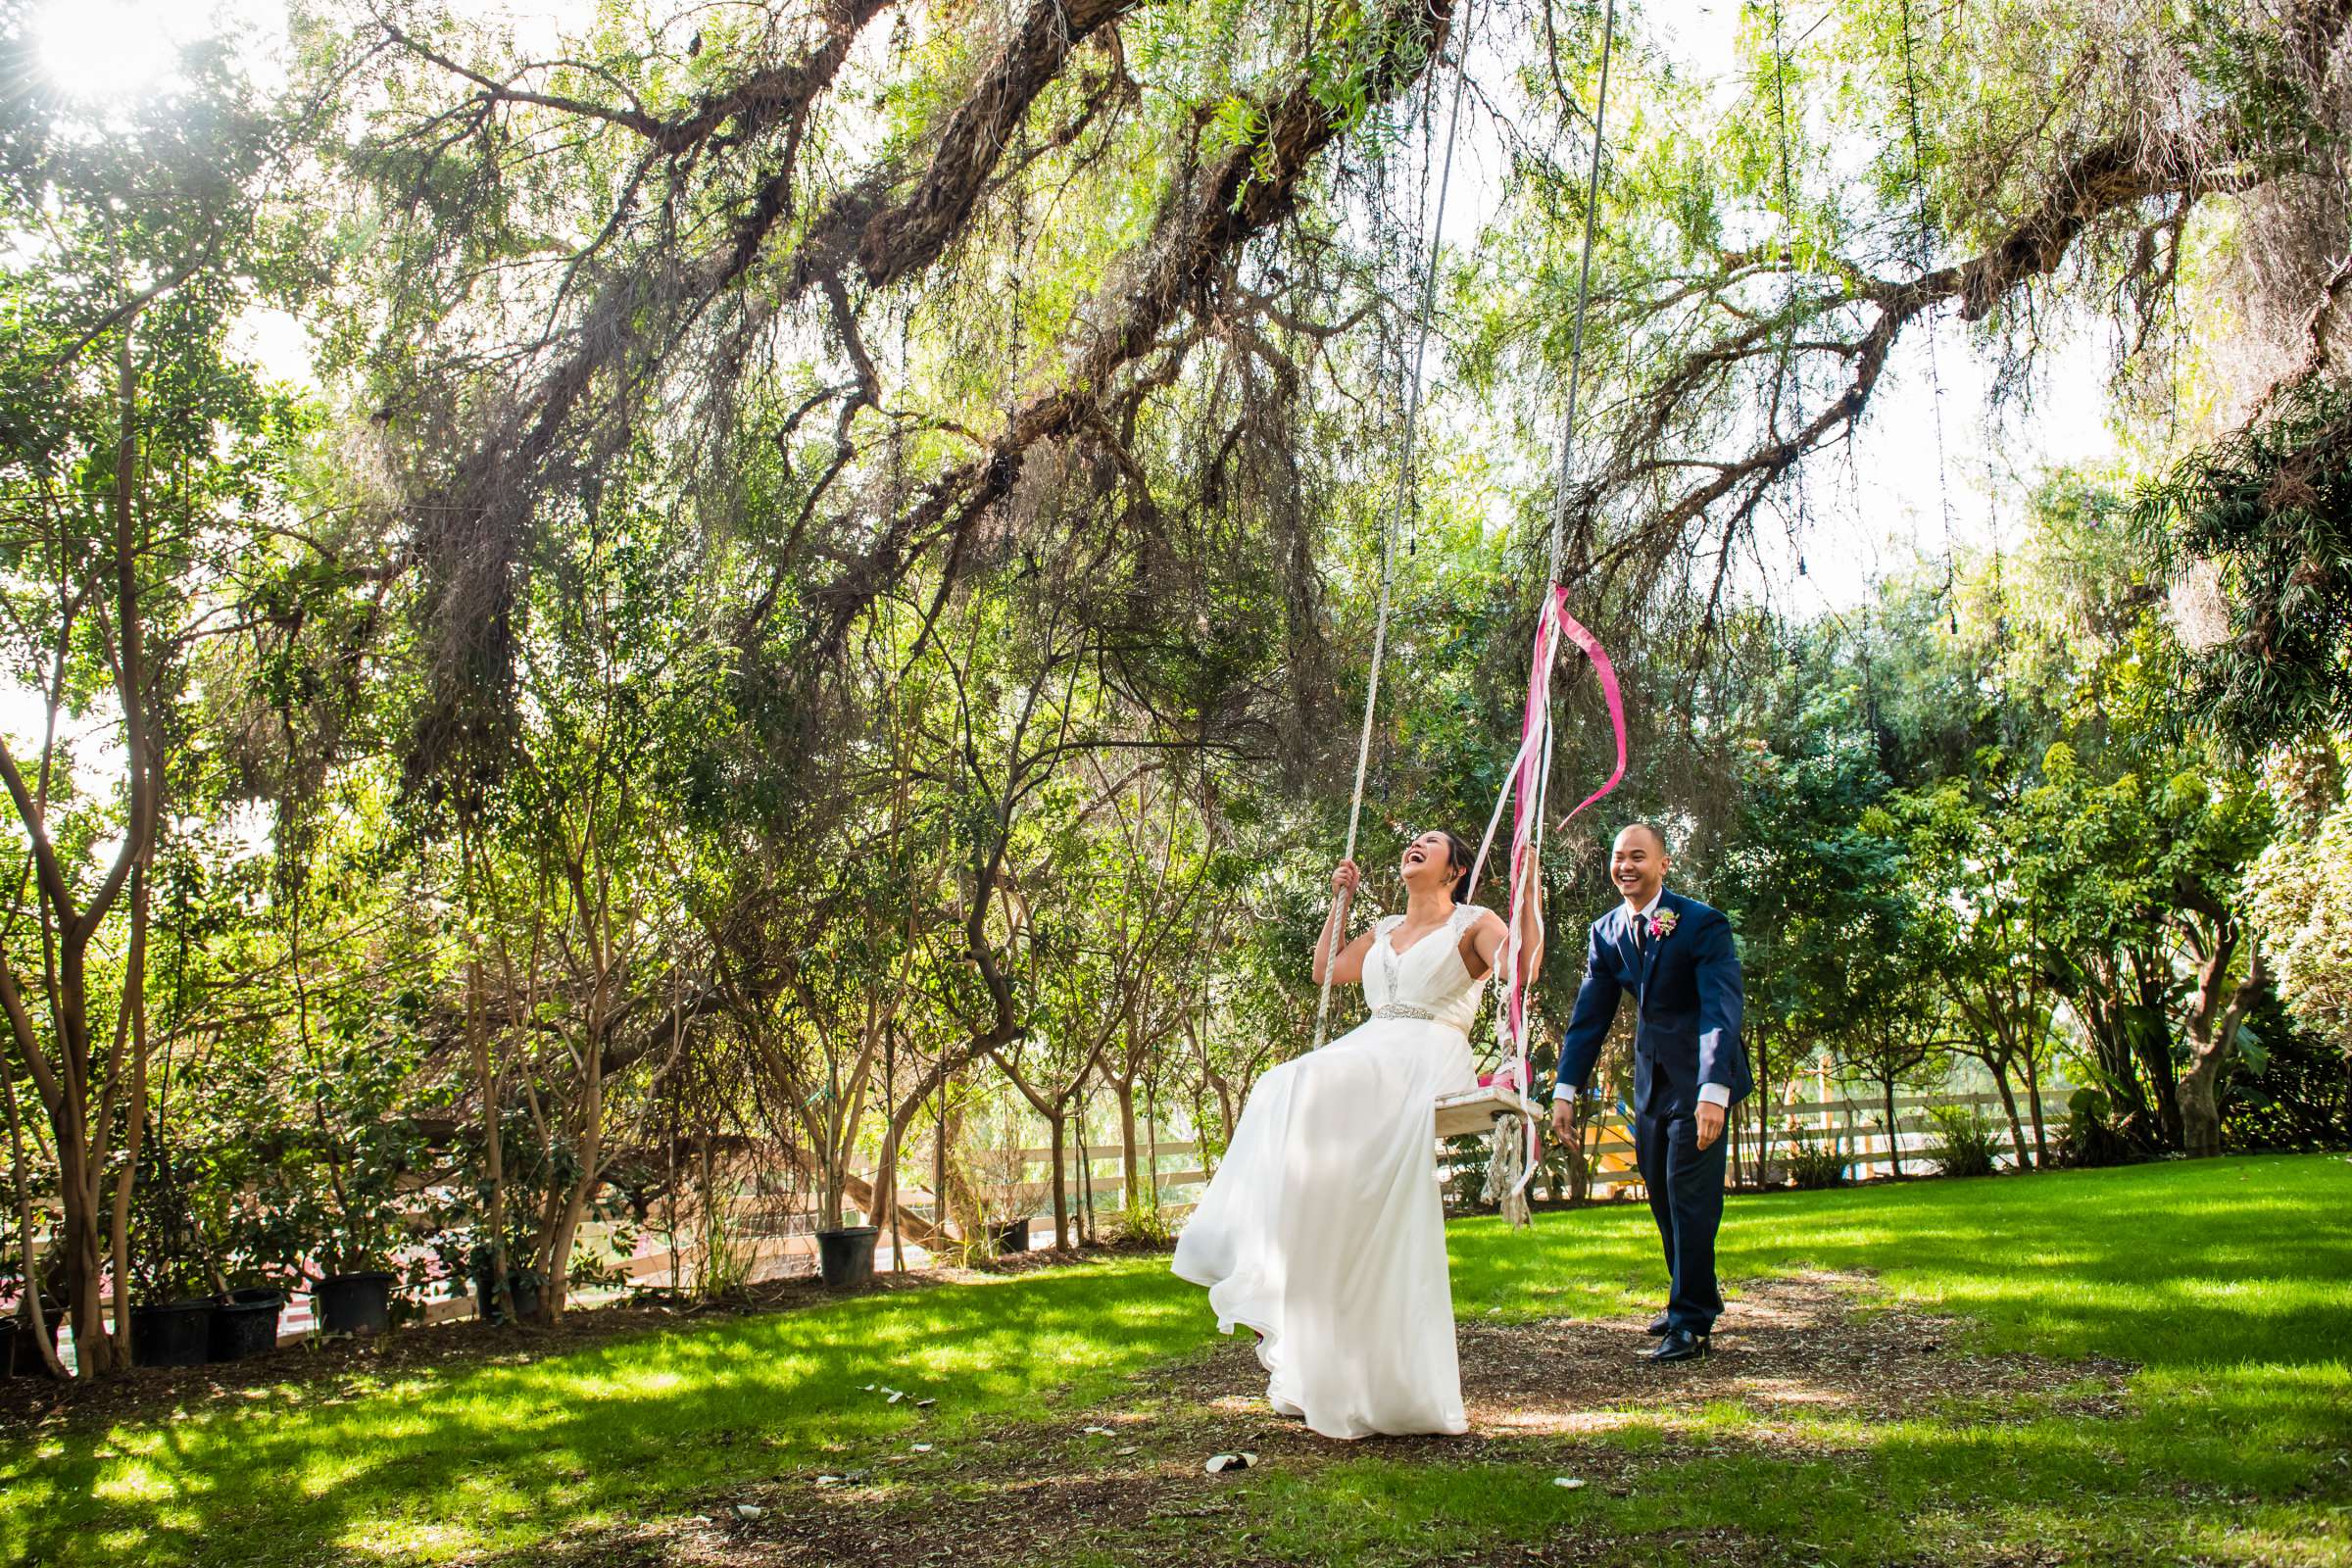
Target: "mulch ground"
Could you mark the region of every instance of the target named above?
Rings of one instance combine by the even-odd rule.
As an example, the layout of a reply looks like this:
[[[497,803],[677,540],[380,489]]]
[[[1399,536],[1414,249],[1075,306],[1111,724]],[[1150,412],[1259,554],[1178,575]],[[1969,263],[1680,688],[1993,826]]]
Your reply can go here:
[[[58,1384],[42,1377],[0,1377],[0,1436],[66,1421],[107,1423],[155,1417],[269,1388],[349,1386],[408,1375],[487,1363],[515,1364],[697,1322],[803,1309],[839,1300],[845,1296],[925,1289],[988,1274],[1021,1274],[1093,1261],[1127,1250],[1117,1246],[1014,1253],[975,1271],[947,1268],[877,1274],[872,1284],[856,1291],[827,1290],[812,1275],[762,1283],[723,1299],[674,1303],[640,1299],[567,1311],[552,1326],[500,1324],[465,1318],[377,1337],[317,1336],[245,1360],[187,1368],[143,1368],[102,1384]]]
[[[1470,1433],[1338,1444],[1272,1414],[1263,1400],[1264,1376],[1246,1342],[1223,1346],[1200,1359],[1136,1375],[1127,1395],[1048,1425],[1008,1423],[918,1454],[919,1428],[893,1452],[846,1462],[836,1476],[794,1472],[695,1502],[700,1512],[578,1536],[534,1552],[534,1560],[584,1568],[662,1563],[686,1568],[812,1568],[882,1562],[983,1568],[1060,1560],[1087,1551],[1166,1568],[1261,1562],[1232,1479],[1203,1473],[1208,1455],[1248,1449],[1264,1466],[1298,1475],[1359,1455],[1454,1467],[1539,1462],[1605,1491],[1626,1493],[1647,1472],[1705,1450],[1696,1416],[1716,1401],[1740,1401],[1765,1424],[1749,1438],[1785,1448],[1822,1441],[1799,1417],[1887,1422],[1961,1403],[1974,1419],[2028,1419],[2028,1408],[2095,1417],[2121,1413],[2131,1366],[1976,1353],[1956,1346],[1952,1321],[1898,1307],[1865,1307],[1866,1278],[1815,1274],[1748,1285],[1718,1327],[1709,1358],[1663,1368],[1639,1358],[1648,1342],[1641,1318],[1458,1326]],[[1622,1559],[1627,1544],[1596,1534],[1525,1543],[1432,1542],[1428,1560],[1556,1568]],[[1680,1549],[1730,1568],[1788,1563],[1794,1545],[1724,1531],[1690,1536]],[[1600,1440],[1615,1426],[1664,1427],[1666,1440],[1632,1449]]]

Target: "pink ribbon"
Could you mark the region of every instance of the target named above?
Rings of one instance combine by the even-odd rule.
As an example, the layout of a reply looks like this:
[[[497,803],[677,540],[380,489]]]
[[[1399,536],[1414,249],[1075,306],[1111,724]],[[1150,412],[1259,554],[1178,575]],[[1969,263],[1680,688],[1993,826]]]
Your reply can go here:
[[[1554,614],[1559,625],[1592,662],[1600,684],[1613,730],[1615,749],[1615,766],[1609,778],[1562,819],[1562,829],[1579,814],[1611,793],[1621,783],[1628,766],[1628,728],[1620,685],[1611,660],[1596,636],[1571,615],[1567,609],[1567,588],[1554,585]]]
[[[1523,719],[1522,741],[1489,823],[1471,875],[1474,888],[1490,849],[1505,803],[1513,806],[1513,849],[1505,916],[1515,934],[1520,898],[1532,900],[1536,935],[1543,933],[1537,850],[1551,740],[1549,693],[1562,634],[1589,658],[1599,680],[1615,739],[1615,766],[1606,781],[1582,801],[1560,822],[1562,828],[1614,790],[1622,782],[1628,763],[1628,734],[1621,689],[1613,664],[1599,640],[1568,612],[1566,586],[1550,585],[1548,612],[1540,618]],[[1526,1024],[1530,985],[1519,976],[1519,956],[1507,946],[1501,1019],[1515,1055],[1512,1088],[1522,1094],[1533,1088]],[[1525,1126],[1526,1157],[1518,1186],[1523,1191],[1532,1177],[1539,1147],[1538,1131],[1532,1119]]]
[[[1538,874],[1532,860],[1549,756],[1549,696],[1561,633],[1589,658],[1599,680],[1615,738],[1615,765],[1607,780],[1582,801],[1560,822],[1562,828],[1620,785],[1628,766],[1628,733],[1621,689],[1613,664],[1599,640],[1567,611],[1567,587],[1553,584],[1549,593],[1549,613],[1540,621],[1523,719],[1523,742],[1504,794],[1514,797],[1512,871],[1506,911],[1517,911],[1524,879]],[[1522,1087],[1527,1080],[1525,1017],[1528,999],[1526,986],[1515,973],[1505,975],[1507,1025],[1520,1053]]]

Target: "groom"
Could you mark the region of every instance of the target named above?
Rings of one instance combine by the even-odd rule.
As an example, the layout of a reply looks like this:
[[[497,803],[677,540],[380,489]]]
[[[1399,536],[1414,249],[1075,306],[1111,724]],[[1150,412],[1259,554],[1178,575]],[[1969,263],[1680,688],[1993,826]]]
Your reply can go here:
[[[1671,1281],[1668,1306],[1648,1327],[1659,1342],[1647,1358],[1669,1363],[1701,1357],[1723,1305],[1715,1275],[1715,1241],[1722,1211],[1728,1149],[1724,1136],[1728,1107],[1752,1092],[1754,1084],[1740,1039],[1743,987],[1730,924],[1719,910],[1662,888],[1670,863],[1663,836],[1646,823],[1626,827],[1614,841],[1610,871],[1624,903],[1591,926],[1587,969],[1560,1050],[1551,1108],[1555,1137],[1571,1137],[1575,1095],[1586,1089],[1625,992],[1636,998],[1634,1125],[1637,1161],[1664,1246]]]

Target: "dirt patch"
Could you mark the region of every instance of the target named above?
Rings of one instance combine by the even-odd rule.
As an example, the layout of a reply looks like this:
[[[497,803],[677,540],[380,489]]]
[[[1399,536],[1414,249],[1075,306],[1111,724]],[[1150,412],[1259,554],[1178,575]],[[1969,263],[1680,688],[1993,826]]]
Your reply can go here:
[[[704,1568],[900,1562],[976,1568],[1060,1560],[1088,1549],[1170,1568],[1260,1561],[1234,1480],[1202,1473],[1209,1453],[1249,1449],[1265,1465],[1294,1476],[1355,1456],[1450,1466],[1533,1462],[1566,1466],[1601,1492],[1631,1491],[1645,1473],[1702,1450],[1713,1440],[1695,1429],[1709,1404],[1740,1402],[1764,1422],[1773,1442],[1805,1442],[1808,1415],[1889,1422],[1957,1403],[1975,1420],[2022,1419],[2053,1409],[2093,1416],[2121,1411],[2131,1367],[2108,1361],[2060,1362],[1964,1349],[1955,1320],[1864,1302],[1867,1276],[1814,1274],[1746,1285],[1716,1330],[1712,1355],[1697,1364],[1649,1365],[1642,1319],[1463,1324],[1457,1329],[1472,1431],[1462,1438],[1411,1437],[1338,1444],[1271,1413],[1263,1398],[1264,1376],[1246,1338],[1194,1360],[1137,1374],[1122,1396],[1046,1423],[1005,1424],[929,1452],[899,1451],[845,1462],[847,1479],[820,1485],[816,1474],[792,1475],[703,1501],[699,1514],[573,1540],[537,1559],[584,1566],[661,1562]],[[1549,1568],[1657,1555],[1662,1543],[1584,1535],[1525,1543],[1447,1542],[1446,1560]],[[1813,1559],[1784,1544],[1726,1530],[1665,1544],[1735,1568]],[[1636,1449],[1599,1440],[1612,1429],[1633,1424],[1664,1429],[1663,1439]],[[1181,1532],[1151,1528],[1172,1519],[1197,1522]]]
[[[2132,1367],[2110,1360],[2054,1361],[2028,1355],[1983,1353],[1966,1349],[1958,1321],[1900,1306],[1869,1306],[1861,1298],[1874,1285],[1866,1275],[1812,1274],[1744,1285],[1715,1328],[1710,1355],[1696,1362],[1658,1367],[1641,1358],[1650,1344],[1643,1319],[1463,1326],[1459,1334],[1465,1395],[1474,1431],[1496,1436],[1592,1432],[1733,1399],[1765,1414],[1829,1414],[1874,1421],[1910,1416],[1956,1399],[1997,1408],[2018,1406],[2020,1397],[2064,1396],[2063,1413],[2097,1415],[2119,1411]]]

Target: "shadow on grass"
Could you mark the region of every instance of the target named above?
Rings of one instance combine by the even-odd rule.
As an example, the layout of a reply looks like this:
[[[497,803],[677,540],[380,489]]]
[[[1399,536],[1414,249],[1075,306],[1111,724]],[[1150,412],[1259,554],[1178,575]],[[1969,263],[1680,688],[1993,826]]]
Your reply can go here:
[[[125,1547],[143,1564],[312,1562],[336,1558],[420,1560],[517,1545],[555,1528],[646,1504],[668,1505],[735,1481],[817,1467],[920,1422],[953,1433],[973,1416],[1100,1392],[1110,1376],[1198,1348],[1212,1331],[1162,1264],[1121,1265],[904,1298],[867,1298],[834,1306],[624,1341],[537,1362],[426,1378],[344,1402],[272,1403],[98,1432],[69,1430],[19,1448],[0,1472],[0,1544],[10,1560],[64,1564],[120,1560]],[[931,1415],[862,1388],[871,1382],[941,1399]]]
[[[2339,1156],[2271,1156],[1827,1192],[1735,1196],[1727,1205],[1719,1257],[1727,1282],[1810,1269],[1873,1272],[1894,1295],[1977,1317],[1989,1345],[2058,1355],[2107,1355],[2159,1369],[2251,1360],[2285,1365],[2341,1359],[2352,1343],[2352,1238],[2338,1218],[2352,1205],[2352,1165]],[[1553,1311],[1561,1295],[1635,1304],[1664,1294],[1664,1269],[1648,1213],[1602,1208],[1543,1217],[1530,1239],[1513,1245],[1493,1220],[1455,1228],[1456,1301],[1502,1304],[1506,1311]]]
[[[42,1435],[0,1451],[0,1555],[39,1563],[302,1563],[480,1556],[691,1509],[728,1487],[858,1464],[917,1422],[945,1443],[980,1424],[1031,1421],[1103,1397],[1124,1374],[1197,1350],[1215,1337],[1200,1295],[1149,1258],[684,1329],[514,1365],[428,1374],[339,1400],[285,1388],[266,1402]],[[1749,1485],[1780,1492],[1756,1504],[1755,1532],[1795,1532],[1858,1484],[1881,1489],[1914,1545],[1939,1539],[1941,1510],[2024,1517],[2072,1488],[2160,1514],[2172,1487],[2215,1487],[2268,1499],[2314,1483],[2323,1446],[2348,1446],[2345,1347],[2352,1342],[2352,1164],[2306,1155],[1734,1200],[1727,1213],[1722,1258],[1733,1282],[1817,1269],[1872,1272],[1896,1298],[1973,1316],[1986,1348],[2136,1362],[2132,1420],[1878,1428],[1866,1444],[1814,1422],[1824,1454],[1785,1451],[1730,1423],[1673,1476],[1619,1499],[1550,1491],[1543,1457],[1475,1484],[1471,1517],[1499,1519],[1519,1509],[1537,1530],[1599,1509],[1610,1531],[1673,1534],[1694,1516],[1686,1497]],[[1630,1311],[1661,1290],[1663,1271],[1646,1212],[1592,1210],[1544,1217],[1530,1234],[1479,1220],[1452,1228],[1457,1307],[1466,1321]],[[1321,1472],[1337,1485],[1355,1467],[1396,1496],[1396,1519],[1449,1520],[1459,1460],[1415,1449],[1413,1459],[1353,1458]],[[1337,1548],[1374,1523],[1302,1501],[1298,1537]],[[1264,1503],[1274,1532],[1291,1478],[1263,1477],[1231,1493]],[[929,1416],[863,1390],[871,1382],[941,1399]],[[2177,1509],[2207,1554],[2221,1526],[2197,1509]],[[1852,1524],[1847,1539],[1873,1552],[1879,1538]]]

